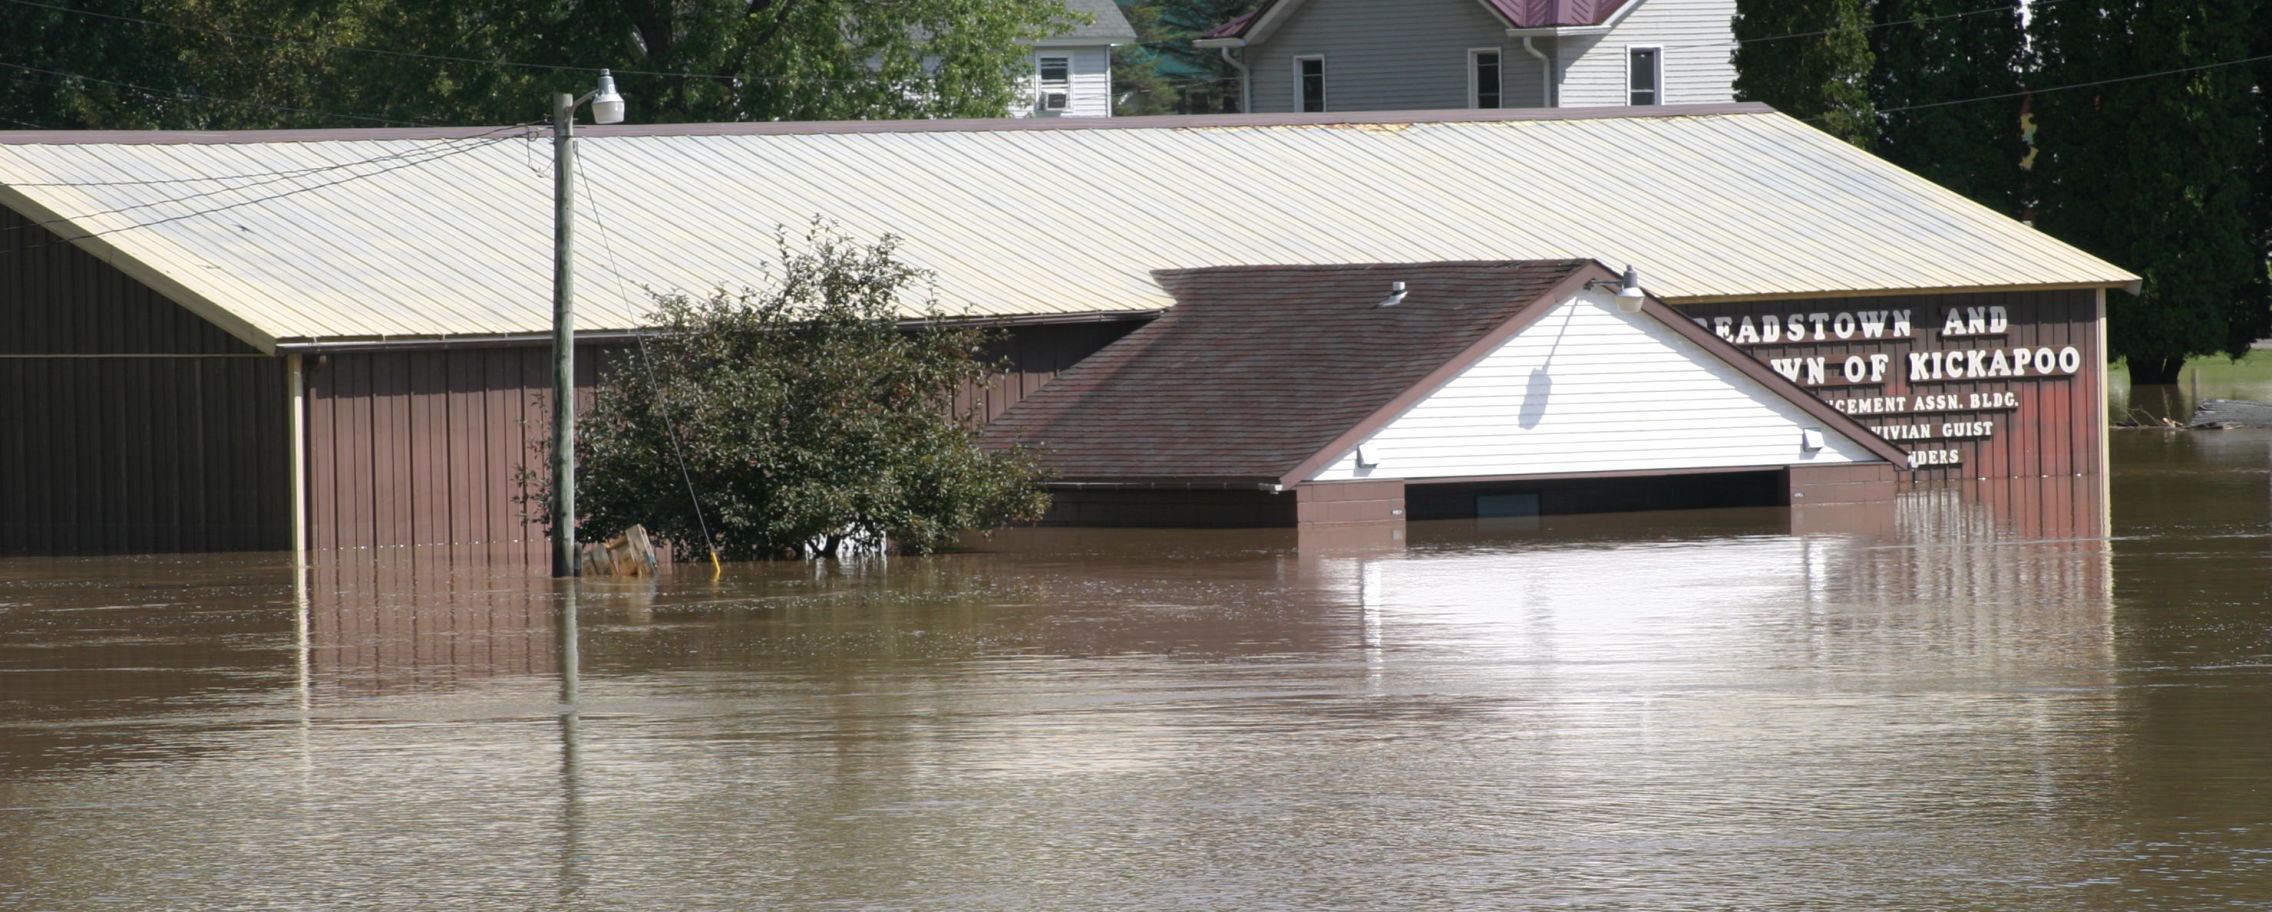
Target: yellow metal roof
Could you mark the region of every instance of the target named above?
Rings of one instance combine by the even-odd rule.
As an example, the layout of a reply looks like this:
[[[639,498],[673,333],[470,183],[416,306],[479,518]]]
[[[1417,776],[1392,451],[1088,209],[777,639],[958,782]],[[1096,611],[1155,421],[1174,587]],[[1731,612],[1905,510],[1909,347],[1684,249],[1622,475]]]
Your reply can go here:
[[[1570,112],[1402,112],[1386,115],[1126,119],[1075,126],[1017,121],[583,128],[576,270],[580,329],[633,327],[648,308],[643,288],[700,291],[763,284],[776,228],[826,216],[857,236],[903,235],[908,259],[936,272],[938,296],[952,311],[1031,318],[1160,309],[1171,304],[1151,270],[1228,265],[1581,258],[1638,266],[1648,290],[1670,301],[1936,290],[2125,285],[2137,277],[1760,106]],[[311,131],[232,134],[0,133],[0,200],[254,343],[529,333],[549,327],[552,224],[549,131]]]

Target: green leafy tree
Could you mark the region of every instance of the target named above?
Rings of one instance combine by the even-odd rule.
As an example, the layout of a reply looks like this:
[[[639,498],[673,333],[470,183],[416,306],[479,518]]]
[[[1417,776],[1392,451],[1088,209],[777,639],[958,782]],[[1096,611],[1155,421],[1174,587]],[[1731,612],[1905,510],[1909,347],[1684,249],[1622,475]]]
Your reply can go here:
[[[1866,27],[1871,20],[1866,0],[1738,0],[1732,32],[1740,43],[1733,57],[1737,70],[1735,89],[1739,100],[1763,102],[1857,146],[1868,148],[1878,131],[1871,109],[1870,87],[1873,59]]]
[[[80,81],[0,109],[14,119],[55,127],[136,126],[191,128],[334,126],[382,121],[471,125],[524,122],[542,116],[549,93],[588,90],[595,68],[613,68],[637,122],[1001,116],[1018,100],[1030,71],[1030,42],[1074,24],[1060,0],[577,0],[472,0],[440,4],[419,0],[97,0],[85,9],[154,22],[142,24],[41,7],[0,4],[0,24],[12,38],[31,34],[63,52],[52,69],[76,74]],[[115,89],[95,80],[132,83],[153,91]]]
[[[2109,295],[2110,354],[2127,359],[2135,383],[2174,384],[2186,357],[2224,351],[2238,358],[2265,318],[2263,216],[2252,214],[2265,157],[2263,102],[2250,67],[2220,66],[2146,79],[2114,80],[2248,57],[2257,11],[2248,0],[2072,0],[2036,7],[2031,36],[2040,61],[2039,85],[2080,87],[2036,94],[2038,225],[2049,233],[2144,276],[2143,296]]]
[[[608,371],[578,435],[578,500],[586,539],[641,522],[657,538],[698,554],[712,543],[728,557],[834,556],[847,544],[922,552],[942,546],[964,531],[1038,518],[1047,505],[1035,463],[1022,452],[982,452],[970,414],[956,414],[956,393],[982,384],[999,368],[980,357],[989,333],[946,320],[934,300],[921,302],[930,319],[913,331],[901,327],[901,304],[925,274],[898,259],[895,239],[859,245],[817,221],[799,247],[785,232],[780,241],[779,274],[764,293],[658,296],[654,331],[644,349]],[[698,518],[687,490],[690,483],[705,515]]]
[[[2024,34],[2018,2],[1989,11],[1977,0],[1878,0],[1873,15],[1879,26],[1870,32],[1873,61],[1869,99],[1880,120],[1875,150],[1887,159],[2004,214],[2016,216],[2023,210],[2021,163],[2028,151],[2020,120]]]

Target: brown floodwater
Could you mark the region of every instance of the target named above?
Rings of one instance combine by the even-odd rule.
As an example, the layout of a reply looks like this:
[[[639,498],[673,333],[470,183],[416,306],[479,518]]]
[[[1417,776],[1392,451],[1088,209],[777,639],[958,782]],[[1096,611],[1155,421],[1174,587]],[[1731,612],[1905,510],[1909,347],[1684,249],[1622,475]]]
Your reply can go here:
[[[1413,524],[1403,542],[1302,541],[1287,532],[1024,530],[928,559],[683,569],[655,584],[580,583],[574,593],[519,566],[399,554],[329,557],[301,571],[277,555],[0,559],[0,909],[624,909],[1843,909],[2186,910],[2272,907],[2272,432],[2117,432],[2110,499],[2091,478],[1925,487],[1876,508],[1746,510]]]

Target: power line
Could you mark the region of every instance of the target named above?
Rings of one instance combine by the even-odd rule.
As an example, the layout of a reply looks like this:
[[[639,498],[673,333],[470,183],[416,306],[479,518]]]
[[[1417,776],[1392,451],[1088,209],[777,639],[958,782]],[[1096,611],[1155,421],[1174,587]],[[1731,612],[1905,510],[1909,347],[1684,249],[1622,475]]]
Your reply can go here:
[[[670,441],[674,460],[677,464],[715,573],[718,567],[717,542],[709,527],[684,456],[679,430],[670,412],[667,397],[654,369],[645,332],[635,325],[632,330],[640,359]],[[585,185],[593,219],[607,255],[609,268],[614,277],[620,305],[628,311],[630,306],[624,278],[613,250],[611,236],[602,213],[599,198],[599,186],[585,177],[582,156],[574,159],[577,181]]]
[[[298,114],[305,114],[397,126],[430,126],[434,124],[395,119],[346,114],[206,95],[186,89],[171,90],[53,70],[44,69],[0,61],[0,66],[24,72],[123,88],[154,98],[214,102]]]
[[[340,163],[289,169],[221,175],[201,175],[171,178],[134,180],[99,181],[0,182],[10,187],[99,187],[164,185],[262,179],[268,178],[305,176],[408,157],[427,150],[414,150]],[[498,127],[479,133],[440,140],[447,145],[489,137],[507,131],[532,127],[546,122],[539,120]],[[533,133],[510,138],[526,138]]]
[[[456,154],[449,146],[471,142],[485,144],[484,139],[506,131],[525,128],[534,124],[519,124],[495,129],[473,136],[450,139],[439,145],[337,164],[288,172],[275,172],[252,182],[148,201],[112,209],[79,213],[1,229],[0,233],[36,228],[184,202],[286,181],[316,173],[324,173],[398,160],[409,160],[410,164],[423,163]],[[63,183],[15,184],[9,186],[70,187],[106,185],[99,183],[83,184]],[[184,183],[218,178],[187,178],[168,181],[133,182],[140,184]],[[520,137],[500,137],[507,140]]]
[[[2060,91],[2148,79],[2268,61],[2272,61],[2272,54],[2135,75],[2112,78],[1973,98],[1924,103],[1875,110],[1881,114],[1939,107],[1993,100],[2001,100]]]
[[[502,142],[511,141],[519,137],[499,136],[427,157],[408,161],[375,171],[344,177],[340,179],[293,189],[269,195],[139,223],[128,224],[72,236],[60,236],[52,241],[16,248],[16,253],[61,243],[68,243],[220,213],[341,185],[475,151]],[[13,226],[11,230],[32,226]]]

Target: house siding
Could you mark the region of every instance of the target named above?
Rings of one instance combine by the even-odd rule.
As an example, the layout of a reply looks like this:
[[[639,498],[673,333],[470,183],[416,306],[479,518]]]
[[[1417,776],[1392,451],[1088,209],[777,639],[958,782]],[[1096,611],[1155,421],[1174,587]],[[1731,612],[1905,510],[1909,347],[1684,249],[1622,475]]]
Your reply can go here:
[[[1582,296],[1562,303],[1385,426],[1358,447],[1376,467],[1359,469],[1352,451],[1310,480],[1402,479],[1733,468],[1874,461],[1871,451],[1825,427],[1825,448],[1810,452],[1800,447],[1800,428],[1822,428],[1822,421],[1647,315],[1622,313]]]
[[[1631,47],[1662,47],[1662,104],[1678,105],[1732,102],[1734,80],[1732,22],[1735,0],[1644,0],[1605,35],[1558,38],[1556,57],[1560,73],[1558,107],[1622,106],[1629,104],[1626,55]]]
[[[1519,39],[1507,38],[1504,24],[1475,0],[1434,0],[1418,3],[1372,0],[1310,0],[1267,40],[1244,51],[1251,74],[1252,103],[1256,112],[1295,112],[1294,59],[1300,56],[1325,56],[1327,111],[1469,108],[1468,51],[1480,48],[1501,49],[1503,107],[1542,107],[1541,65],[1522,50]]]
[[[0,367],[0,553],[135,553],[286,548],[290,543],[286,392],[282,359],[260,353],[36,223],[11,211],[0,214]]]
[[[1110,48],[1105,46],[1040,46],[1033,51],[1031,63],[1033,69],[1025,83],[1025,104],[1010,111],[1011,117],[1110,117],[1113,112],[1112,82]],[[1071,92],[1068,109],[1062,112],[1042,112],[1039,108],[1039,62],[1042,57],[1069,57]]]

